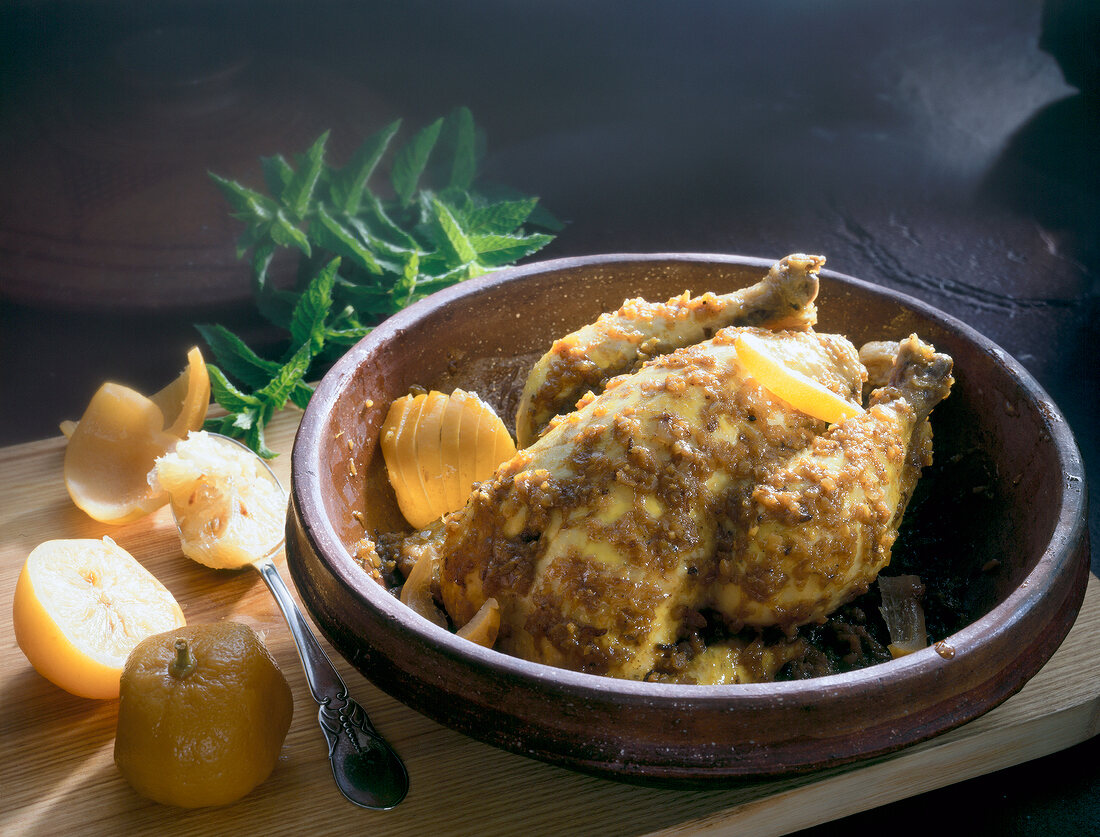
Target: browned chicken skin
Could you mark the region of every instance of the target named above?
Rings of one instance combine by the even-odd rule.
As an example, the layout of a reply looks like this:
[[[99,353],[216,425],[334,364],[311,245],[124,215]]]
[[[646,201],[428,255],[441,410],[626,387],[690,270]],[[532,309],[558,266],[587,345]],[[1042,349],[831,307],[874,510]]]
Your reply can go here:
[[[774,628],[792,635],[797,626],[821,620],[866,589],[888,561],[900,519],[922,467],[931,460],[931,435],[927,415],[951,388],[951,361],[914,337],[901,343],[887,385],[875,391],[865,412],[832,426],[798,411],[763,387],[738,362],[735,340],[748,331],[786,364],[856,403],[867,374],[852,343],[841,336],[743,326],[722,329],[711,339],[669,351],[612,380],[500,467],[491,480],[476,487],[467,505],[415,540],[416,552],[436,563],[436,589],[452,621],[462,627],[491,596],[501,607],[497,649],[528,659],[582,671],[634,679],[652,677],[674,647],[697,635],[701,621],[719,619],[730,636],[745,627]],[[798,651],[794,640],[768,644],[736,638],[691,650],[681,679],[696,682],[739,682],[767,679]],[[803,324],[813,295],[802,302]]]

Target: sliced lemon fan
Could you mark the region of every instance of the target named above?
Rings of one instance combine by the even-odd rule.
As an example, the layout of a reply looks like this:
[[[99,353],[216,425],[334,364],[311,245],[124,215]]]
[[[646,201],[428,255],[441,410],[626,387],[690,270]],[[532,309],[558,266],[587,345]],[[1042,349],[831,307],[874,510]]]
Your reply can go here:
[[[17,582],[13,605],[13,625],[17,643],[36,670],[58,686],[78,696],[103,699],[118,697],[120,676],[130,651],[145,637],[182,626],[185,622],[181,609],[171,593],[131,555],[109,538],[97,539],[50,540],[38,546],[29,554]]]
[[[64,461],[64,475],[66,486],[74,503],[90,516],[101,522],[119,524],[131,522],[164,505],[168,500],[166,492],[149,485],[147,477],[157,458],[169,450],[190,431],[201,428],[209,404],[210,384],[208,372],[200,351],[195,347],[188,353],[189,365],[175,381],[150,398],[121,384],[107,382],[97,390],[79,422],[63,422],[60,428],[69,438]]]
[[[492,409],[475,394],[456,389],[450,396],[439,392],[405,396],[394,401],[381,428],[381,446],[389,477],[402,513],[413,527],[422,528],[447,513],[457,510],[465,504],[474,483],[489,478],[497,467],[515,453],[515,445],[504,424]]]
[[[738,360],[745,370],[762,386],[797,410],[815,418],[835,424],[864,412],[862,407],[833,392],[817,381],[786,365],[772,354],[762,340],[748,333],[741,333],[735,340]]]

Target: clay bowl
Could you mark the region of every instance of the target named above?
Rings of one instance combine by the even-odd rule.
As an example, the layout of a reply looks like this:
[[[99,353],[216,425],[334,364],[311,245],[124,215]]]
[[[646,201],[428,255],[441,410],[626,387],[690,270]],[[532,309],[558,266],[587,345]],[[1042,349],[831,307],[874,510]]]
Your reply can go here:
[[[348,353],[321,382],[301,422],[292,457],[292,496],[287,538],[289,570],[305,605],[331,644],[380,688],[434,720],[498,747],[586,772],[647,783],[696,786],[807,771],[891,752],[969,721],[1010,697],[1045,663],[1065,637],[1082,602],[1089,567],[1083,465],[1067,425],[1041,388],[1014,360],[966,325],[913,299],[826,270],[822,274],[818,330],[846,333],[856,343],[917,333],[954,357],[957,385],[933,415],[937,462],[923,480],[898,547],[925,556],[956,593],[965,623],[937,647],[866,669],[811,680],[720,687],[629,682],[551,668],[478,647],[420,618],[363,573],[348,551],[363,531],[357,512],[371,531],[404,529],[383,469],[376,437],[390,402],[416,384],[448,391],[457,386],[476,390],[511,417],[517,389],[530,364],[553,340],[635,295],[663,300],[684,290],[725,292],[759,280],[770,260],[708,255],[620,255],[558,260],[504,270],[434,295],[388,320]]]

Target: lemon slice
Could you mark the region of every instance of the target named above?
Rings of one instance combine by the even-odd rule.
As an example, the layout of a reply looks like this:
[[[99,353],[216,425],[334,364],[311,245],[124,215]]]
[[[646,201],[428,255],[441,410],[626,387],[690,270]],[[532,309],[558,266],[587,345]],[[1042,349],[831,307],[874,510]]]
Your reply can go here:
[[[36,670],[58,686],[75,695],[90,698],[111,698],[118,697],[120,677],[129,653],[143,638],[184,625],[184,616],[174,597],[154,576],[109,537],[101,539],[50,540],[38,546],[29,554],[17,582],[13,605],[13,624],[17,643]]]
[[[492,648],[496,641],[499,631],[501,619],[499,602],[494,598],[488,598],[469,622],[457,631],[457,635],[470,641],[487,648]]]
[[[456,390],[450,396],[439,392],[405,396],[394,401],[381,428],[380,444],[391,484],[403,515],[413,527],[422,528],[447,513],[457,510],[464,505],[475,482],[489,478],[500,464],[515,453],[515,445],[504,424],[491,407],[473,393]]]
[[[751,334],[741,332],[735,340],[738,360],[746,371],[762,386],[797,410],[815,418],[831,423],[836,423],[863,413],[862,407],[833,392],[815,380],[787,366],[772,354],[763,341]]]

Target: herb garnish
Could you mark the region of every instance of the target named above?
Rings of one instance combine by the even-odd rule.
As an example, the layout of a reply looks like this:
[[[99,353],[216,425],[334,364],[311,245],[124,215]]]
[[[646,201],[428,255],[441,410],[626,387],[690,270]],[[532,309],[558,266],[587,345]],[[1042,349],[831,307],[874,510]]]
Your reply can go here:
[[[368,184],[400,128],[399,119],[367,139],[344,167],[335,169],[324,162],[327,131],[291,163],[279,155],[261,160],[267,194],[210,173],[233,209],[233,216],[247,224],[237,246],[238,259],[250,254],[254,297],[261,315],[287,333],[286,349],[276,361],[262,357],[222,325],[197,325],[216,362],[208,364],[214,398],[229,414],[206,422],[207,429],[241,439],[264,458],[274,456],[264,442],[264,426],[289,402],[304,408],[314,389],[308,384],[381,320],[428,294],[531,255],[547,245],[561,225],[537,205],[539,199],[474,187],[482,141],[469,109],[460,108],[419,131],[394,151],[388,177],[393,196],[379,197]],[[297,279],[294,288],[278,288],[268,275],[280,247],[298,251]]]

